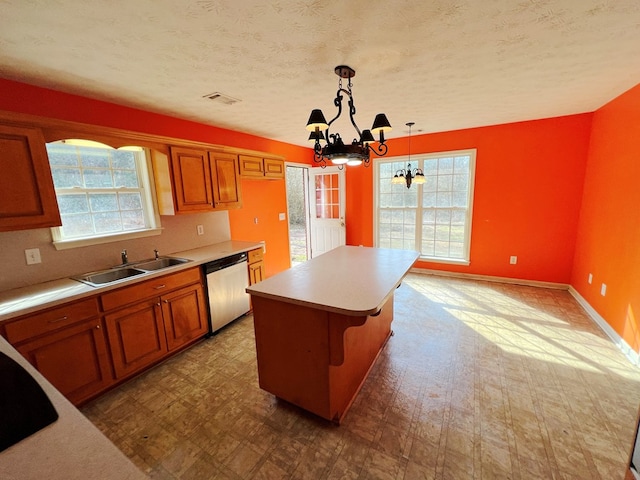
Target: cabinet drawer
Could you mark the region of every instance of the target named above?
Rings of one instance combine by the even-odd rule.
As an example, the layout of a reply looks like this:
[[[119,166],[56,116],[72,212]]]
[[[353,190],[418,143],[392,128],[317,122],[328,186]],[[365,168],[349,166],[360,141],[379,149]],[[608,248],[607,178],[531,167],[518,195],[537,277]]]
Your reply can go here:
[[[78,302],[66,304],[33,314],[16,321],[5,323],[5,330],[7,339],[10,343],[15,344],[30,338],[62,328],[66,327],[75,323],[98,315],[99,312],[98,307],[97,296]]]
[[[105,311],[110,310],[152,297],[161,295],[168,291],[201,281],[201,277],[200,268],[198,267],[146,281],[106,293],[101,296],[102,306]]]
[[[257,261],[263,260],[263,249],[261,248],[257,248],[259,249],[252,250],[248,252],[248,263],[250,264]]]

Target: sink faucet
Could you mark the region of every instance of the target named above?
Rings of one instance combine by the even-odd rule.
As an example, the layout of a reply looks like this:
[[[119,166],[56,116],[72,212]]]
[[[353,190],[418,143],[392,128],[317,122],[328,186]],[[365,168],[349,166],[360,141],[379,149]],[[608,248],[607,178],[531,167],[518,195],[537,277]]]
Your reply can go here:
[[[159,253],[157,249],[154,249],[154,256],[156,260],[159,259]]]
[[[127,249],[123,249],[121,253],[122,264],[124,265],[128,263]]]

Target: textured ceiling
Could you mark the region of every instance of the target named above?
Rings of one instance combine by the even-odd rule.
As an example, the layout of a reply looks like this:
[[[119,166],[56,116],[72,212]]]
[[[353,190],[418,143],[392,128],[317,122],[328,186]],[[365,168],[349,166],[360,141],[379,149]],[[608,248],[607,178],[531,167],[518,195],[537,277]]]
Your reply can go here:
[[[433,132],[592,111],[640,82],[640,0],[269,0],[109,0],[0,0],[0,77],[46,87],[245,132],[300,145],[307,145],[305,126],[311,108],[322,108],[328,120],[335,115],[333,103],[339,80],[333,72],[336,65],[346,64],[357,70],[353,82],[357,124],[369,129],[376,113],[385,112],[394,128],[388,137],[406,136],[405,122],[415,121],[414,131]],[[202,96],[218,91],[242,101],[231,105],[213,102]],[[335,128],[347,141],[356,133],[342,119]]]

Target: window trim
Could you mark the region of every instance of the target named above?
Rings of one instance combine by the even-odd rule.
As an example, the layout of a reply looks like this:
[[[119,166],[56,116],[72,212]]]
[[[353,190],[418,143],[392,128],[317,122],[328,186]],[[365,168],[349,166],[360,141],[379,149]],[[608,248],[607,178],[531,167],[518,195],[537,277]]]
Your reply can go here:
[[[380,206],[379,201],[380,164],[399,162],[406,164],[411,161],[415,167],[422,168],[424,164],[422,160],[452,156],[462,156],[466,155],[470,156],[468,201],[465,221],[468,226],[465,233],[465,245],[464,258],[460,259],[455,258],[437,257],[423,255],[420,249],[416,250],[420,253],[419,261],[424,262],[467,266],[471,264],[471,243],[475,179],[477,148],[421,153],[410,158],[409,156],[386,157],[375,162],[376,167],[374,170],[373,181],[374,203],[373,216],[374,238],[374,246],[379,247],[379,227],[378,222]],[[412,188],[420,188],[418,198],[416,210],[422,210],[422,186],[412,184]],[[422,227],[421,222],[416,222],[416,230],[421,234]]]
[[[154,182],[151,179],[153,175],[153,170],[151,160],[150,148],[140,147],[144,152],[144,161],[137,155],[135,159],[138,175],[141,185],[140,189],[145,193],[142,196],[144,205],[143,212],[145,219],[148,223],[150,227],[144,229],[119,232],[108,233],[97,236],[83,237],[79,237],[67,239],[62,238],[61,231],[61,227],[51,227],[52,242],[56,250],[63,250],[88,246],[105,244],[120,241],[160,235],[162,230]],[[105,147],[112,148],[110,145],[103,144]],[[68,140],[69,143],[75,140]],[[100,142],[90,142],[93,143],[102,143]]]

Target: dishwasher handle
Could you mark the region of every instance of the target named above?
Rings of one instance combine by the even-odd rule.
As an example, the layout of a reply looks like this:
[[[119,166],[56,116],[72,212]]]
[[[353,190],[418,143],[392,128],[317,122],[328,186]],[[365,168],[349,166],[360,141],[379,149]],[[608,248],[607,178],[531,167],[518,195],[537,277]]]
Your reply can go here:
[[[241,253],[237,254],[226,257],[206,263],[204,265],[205,274],[207,274],[227,268],[247,261],[247,255],[246,251]]]

